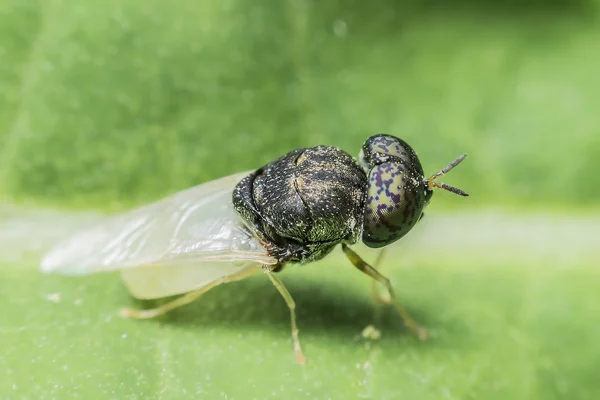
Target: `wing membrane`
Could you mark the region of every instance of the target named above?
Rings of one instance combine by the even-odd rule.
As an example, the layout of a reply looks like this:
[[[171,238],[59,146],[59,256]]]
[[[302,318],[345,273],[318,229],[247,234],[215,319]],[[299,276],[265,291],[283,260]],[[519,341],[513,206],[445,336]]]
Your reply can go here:
[[[208,286],[215,286],[222,283],[238,280],[258,271],[261,265],[254,261],[247,261],[235,263],[223,262],[203,262],[199,264],[185,263],[167,266],[148,266],[141,268],[128,268],[121,271],[122,278],[129,291],[134,297],[142,299],[154,299],[184,293]]]
[[[77,233],[56,246],[42,259],[41,270],[45,272],[55,272],[70,275],[81,275],[112,270],[141,269],[127,276],[158,276],[164,279],[171,269],[173,275],[184,276],[183,272],[195,269],[196,282],[190,286],[198,287],[198,281],[209,281],[238,272],[242,269],[252,266],[276,264],[276,260],[268,255],[261,243],[251,234],[233,208],[231,194],[235,184],[248,173],[240,173],[199,185],[177,193],[158,202],[111,217],[95,226]],[[186,286],[178,283],[178,287]]]

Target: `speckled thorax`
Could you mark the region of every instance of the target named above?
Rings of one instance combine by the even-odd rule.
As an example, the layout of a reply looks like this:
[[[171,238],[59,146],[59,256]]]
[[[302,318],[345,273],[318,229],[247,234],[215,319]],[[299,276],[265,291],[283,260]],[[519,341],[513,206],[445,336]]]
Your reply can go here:
[[[236,186],[233,193],[233,203],[236,210],[246,221],[255,234],[262,240],[270,254],[278,259],[281,265],[287,262],[309,262],[323,258],[339,243],[355,244],[361,236],[368,181],[365,171],[349,154],[334,146],[317,146],[292,151],[243,178]]]

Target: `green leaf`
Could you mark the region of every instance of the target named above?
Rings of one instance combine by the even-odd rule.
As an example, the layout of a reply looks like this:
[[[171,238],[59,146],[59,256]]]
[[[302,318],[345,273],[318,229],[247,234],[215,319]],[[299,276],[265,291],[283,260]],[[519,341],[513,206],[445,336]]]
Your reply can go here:
[[[300,338],[309,363],[305,368],[294,364],[288,310],[271,283],[261,274],[211,290],[198,301],[157,320],[135,321],[118,317],[122,306],[152,307],[130,298],[116,273],[73,278],[38,273],[39,256],[56,240],[98,216],[1,206],[0,219],[0,399],[68,398],[348,399],[597,399],[598,393],[600,302],[597,244],[600,222],[583,207],[596,207],[600,189],[596,166],[600,153],[597,112],[600,96],[600,53],[594,51],[600,38],[597,1],[383,1],[376,4],[362,2],[282,0],[130,1],[3,0],[0,4],[0,198],[19,204],[30,202],[64,208],[110,209],[145,203],[174,191],[227,174],[259,167],[293,148],[332,143],[355,155],[368,135],[384,132],[400,135],[416,148],[429,174],[464,152],[470,155],[448,182],[469,191],[471,203],[449,196],[435,203],[436,210],[469,207],[467,215],[428,214],[422,225],[388,255],[383,269],[411,314],[431,330],[433,338],[423,344],[409,334],[394,311],[375,304],[370,295],[370,283],[338,253],[318,263],[282,271],[281,277],[297,303]],[[470,213],[491,205],[521,209],[580,209],[579,215]],[[380,340],[366,341],[360,334],[370,324],[382,332]],[[358,247],[358,253],[373,261],[375,254]]]
[[[390,277],[400,297],[413,316],[431,330],[432,339],[421,343],[405,329],[395,310],[376,305],[370,295],[370,280],[352,267],[339,251],[319,263],[285,269],[280,276],[297,303],[300,339],[309,362],[304,368],[295,364],[291,341],[289,315],[286,305],[268,279],[260,273],[242,281],[217,287],[195,302],[153,321],[123,320],[118,314],[121,307],[150,307],[154,304],[131,300],[116,273],[76,278],[39,274],[34,253],[47,246],[52,232],[66,231],[83,222],[81,215],[43,213],[4,220],[13,234],[21,226],[36,222],[40,241],[19,252],[16,240],[1,252],[4,263],[0,265],[0,300],[3,305],[0,320],[0,393],[3,398],[188,398],[273,399],[287,398],[466,399],[594,399],[600,389],[595,370],[600,358],[596,341],[600,324],[600,276],[589,241],[574,242],[566,249],[547,239],[544,218],[517,225],[522,216],[504,216],[463,235],[464,246],[459,249],[446,232],[486,218],[478,214],[474,218],[433,215],[428,226],[397,246],[387,256],[381,271]],[[550,220],[557,232],[574,229],[598,236],[600,221]],[[382,331],[381,339],[368,342],[361,338],[361,330],[371,324]],[[504,235],[512,231],[528,236],[528,244],[508,243]],[[356,250],[371,261],[376,254],[359,246]],[[486,256],[470,251],[476,246],[488,251]],[[548,247],[536,248],[535,238],[544,240]],[[497,233],[486,240],[487,228]],[[531,248],[529,259],[522,253]]]

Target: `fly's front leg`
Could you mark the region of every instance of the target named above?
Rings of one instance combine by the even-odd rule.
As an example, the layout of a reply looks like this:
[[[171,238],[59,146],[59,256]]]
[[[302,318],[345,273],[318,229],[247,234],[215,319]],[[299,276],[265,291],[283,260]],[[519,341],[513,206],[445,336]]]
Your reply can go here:
[[[377,280],[373,279],[371,282],[371,287],[372,295],[377,303],[385,305],[389,305],[392,301],[390,297],[388,292],[382,293],[379,288]],[[373,266],[374,269],[379,270],[381,269],[382,261],[385,256],[387,252],[387,248],[382,248],[379,252]]]
[[[342,248],[345,254],[355,267],[375,280],[381,283],[386,287],[392,302],[401,316],[406,325],[422,340],[428,339],[428,331],[422,327],[410,316],[406,310],[398,300],[396,296],[392,285],[389,279],[380,274],[371,266],[346,245],[342,243]]]
[[[301,347],[298,337],[298,330],[296,322],[295,309],[295,303],[292,297],[283,284],[275,274],[265,266],[264,271],[274,285],[282,296],[286,302],[290,311],[292,332],[292,337],[296,358],[297,363],[302,365],[306,364],[306,358],[303,353]]]

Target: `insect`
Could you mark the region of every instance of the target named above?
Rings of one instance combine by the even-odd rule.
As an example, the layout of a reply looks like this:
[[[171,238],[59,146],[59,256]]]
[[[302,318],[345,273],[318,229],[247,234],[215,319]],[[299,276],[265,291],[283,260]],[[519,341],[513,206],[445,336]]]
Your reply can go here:
[[[357,160],[337,147],[319,146],[294,150],[259,169],[225,177],[181,191],[157,202],[108,218],[96,225],[77,233],[57,245],[42,259],[40,267],[43,272],[79,275],[119,270],[125,285],[133,296],[140,299],[153,299],[176,295],[181,296],[154,309],[138,310],[124,308],[120,314],[133,318],[152,318],[189,303],[219,284],[240,280],[260,270],[264,272],[285,300],[290,310],[293,343],[297,362],[301,364],[306,362],[298,337],[294,300],[276,274],[288,265],[309,263],[323,258],[339,244],[354,266],[386,287],[390,298],[408,327],[423,340],[427,332],[413,320],[397,299],[390,281],[348,247],[361,240],[369,247],[380,248],[391,244],[407,234],[420,219],[436,187],[467,197],[465,192],[436,180],[461,162],[466,155],[461,156],[427,180],[416,153],[406,142],[394,136],[379,133],[366,140]]]

